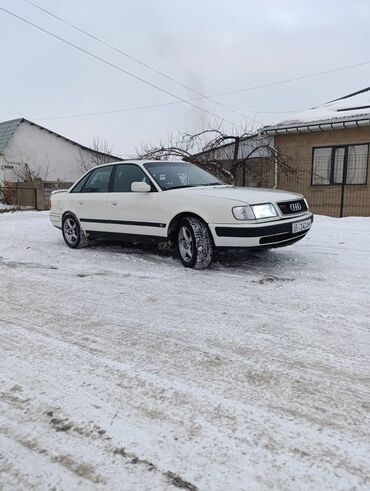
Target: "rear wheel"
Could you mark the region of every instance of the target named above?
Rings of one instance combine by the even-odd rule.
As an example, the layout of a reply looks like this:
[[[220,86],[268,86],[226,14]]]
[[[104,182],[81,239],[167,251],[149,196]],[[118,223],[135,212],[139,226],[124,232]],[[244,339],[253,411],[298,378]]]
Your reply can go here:
[[[63,237],[67,245],[71,248],[81,248],[87,246],[89,242],[89,240],[85,233],[81,228],[77,219],[77,218],[72,215],[68,215],[63,219],[62,230]]]
[[[180,258],[184,266],[196,269],[203,269],[208,267],[212,261],[214,249],[211,235],[207,225],[199,218],[190,216],[183,219],[180,223],[177,235],[177,245]]]

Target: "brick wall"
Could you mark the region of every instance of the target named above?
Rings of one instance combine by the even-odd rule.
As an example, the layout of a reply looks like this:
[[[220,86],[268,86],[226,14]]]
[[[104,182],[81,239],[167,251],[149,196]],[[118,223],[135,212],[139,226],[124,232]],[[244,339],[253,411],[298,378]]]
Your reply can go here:
[[[312,152],[314,147],[342,145],[363,143],[370,144],[370,127],[331,130],[299,134],[279,135],[275,136],[275,144],[281,156],[296,170],[295,175],[279,171],[278,188],[300,192],[306,196],[314,212],[332,216],[339,216],[342,189],[342,185],[322,186],[311,186],[312,168]],[[344,191],[343,216],[370,216],[370,185],[368,176],[367,185],[344,185]]]

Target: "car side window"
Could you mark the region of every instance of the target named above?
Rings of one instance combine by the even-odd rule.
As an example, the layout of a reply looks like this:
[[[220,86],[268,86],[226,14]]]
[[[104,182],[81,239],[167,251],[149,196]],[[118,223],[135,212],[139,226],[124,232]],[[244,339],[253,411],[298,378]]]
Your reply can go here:
[[[85,184],[91,173],[90,173],[85,176],[75,185],[71,191],[73,193],[78,193],[82,192],[82,190]]]
[[[112,192],[131,192],[131,186],[133,182],[145,182],[151,186],[153,186],[149,179],[140,167],[136,165],[132,164],[124,164],[116,166],[115,176],[113,181]]]
[[[104,167],[98,168],[89,175],[83,187],[81,192],[88,193],[107,193],[109,189],[109,183],[112,170],[113,166],[102,166]]]

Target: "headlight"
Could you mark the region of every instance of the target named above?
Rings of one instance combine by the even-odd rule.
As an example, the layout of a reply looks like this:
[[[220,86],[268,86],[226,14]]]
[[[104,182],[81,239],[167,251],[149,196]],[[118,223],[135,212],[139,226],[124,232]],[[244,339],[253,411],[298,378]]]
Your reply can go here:
[[[260,219],[278,216],[276,211],[274,207],[271,203],[266,203],[264,204],[254,205],[251,207],[255,216],[256,219]]]
[[[255,220],[255,217],[252,211],[250,206],[237,206],[239,207],[234,207],[232,210],[233,216],[238,220]]]

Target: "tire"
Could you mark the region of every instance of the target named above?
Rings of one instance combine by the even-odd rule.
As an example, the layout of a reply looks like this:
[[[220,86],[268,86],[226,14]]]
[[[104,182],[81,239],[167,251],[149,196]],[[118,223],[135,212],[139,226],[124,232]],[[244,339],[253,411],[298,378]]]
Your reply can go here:
[[[177,232],[177,247],[180,258],[184,266],[195,269],[206,269],[211,263],[213,258],[214,250],[212,237],[207,225],[200,218],[190,216],[181,220]]]
[[[67,215],[63,218],[62,227],[62,232],[64,240],[68,247],[75,249],[85,247],[88,245],[89,241],[88,237],[82,229],[77,218],[73,215]]]

